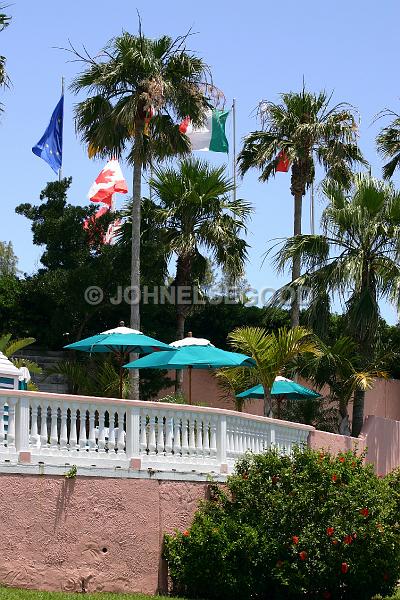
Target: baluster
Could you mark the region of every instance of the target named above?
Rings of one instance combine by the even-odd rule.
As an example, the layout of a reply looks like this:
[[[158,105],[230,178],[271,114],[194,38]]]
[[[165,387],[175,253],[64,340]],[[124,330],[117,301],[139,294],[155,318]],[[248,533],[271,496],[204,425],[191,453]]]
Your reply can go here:
[[[68,407],[66,403],[61,404],[61,417],[60,440],[60,449],[65,455],[68,451],[68,436],[67,425],[68,411]]]
[[[4,404],[5,404],[2,398],[0,398],[0,448],[4,448],[5,446],[5,431],[4,420],[5,408]]]
[[[183,412],[185,413],[182,413],[182,427],[181,431],[182,439],[182,444],[181,448],[182,452],[182,457],[188,456],[189,452],[189,448],[188,433],[189,435],[188,426],[188,422],[187,413]]]
[[[163,417],[160,415],[158,415],[157,420],[157,453],[160,455],[164,453],[164,425],[163,421],[164,421]]]
[[[125,412],[123,409],[119,409],[117,415],[118,413],[118,431],[117,448],[118,454],[119,456],[123,454],[124,453],[125,445],[124,419],[124,416]]]
[[[195,435],[196,421],[194,416],[192,412],[189,415],[189,454],[193,456],[194,455],[196,454],[196,442]]]
[[[57,452],[58,448],[58,422],[57,424],[58,416],[58,404],[52,402],[51,407],[51,420],[50,443],[50,447],[53,452]]]
[[[156,436],[155,429],[156,419],[153,411],[149,411],[149,441],[148,439],[149,454],[154,455],[156,451]]]
[[[8,400],[8,418],[7,441],[7,449],[15,449],[15,418],[16,398],[11,398],[11,396]]]
[[[106,445],[106,432],[105,428],[106,414],[107,414],[105,410],[100,411],[100,409],[98,414],[99,418],[99,422],[98,443],[98,452],[102,454],[105,453]]]
[[[210,420],[210,456],[212,457],[216,457],[217,449],[217,417],[213,416],[212,416]]]
[[[79,450],[81,453],[86,452],[87,446],[87,436],[86,423],[87,409],[85,405],[80,405],[79,413],[79,425],[80,423],[79,432]]]
[[[181,456],[182,452],[181,431],[181,413],[177,412],[174,417],[174,431],[173,448],[174,456],[177,457]]]
[[[48,428],[48,421],[47,417],[48,413],[48,405],[40,405],[40,414],[39,418],[40,432],[40,445],[41,451],[44,451],[48,446],[49,435]]]
[[[78,448],[77,425],[77,417],[78,419],[77,412],[78,408],[77,404],[71,404],[70,415],[71,417],[70,426],[69,447],[70,451],[76,453]]]
[[[91,405],[88,407],[89,411],[89,427],[88,446],[89,452],[94,452],[96,449],[96,445],[95,422],[95,406]]]
[[[196,448],[197,454],[198,456],[202,456],[204,455],[203,448],[203,422],[204,424],[202,417],[198,417],[196,423],[197,426],[196,431]]]
[[[231,457],[235,457],[235,432],[234,419],[229,419],[229,430],[227,430],[227,453],[229,448],[229,453],[230,454],[226,454]],[[227,428],[228,426],[228,418],[227,420]]]
[[[37,448],[39,445],[40,439],[38,433],[38,402],[35,400],[31,400],[31,425],[30,442],[30,446]]]
[[[108,453],[113,457],[115,456],[116,452],[115,426],[115,413],[114,408],[110,408],[109,413],[109,424],[108,447]]]
[[[238,419],[238,447],[239,455],[243,455],[245,450],[245,443],[243,427],[243,423],[242,421]]]
[[[165,453],[166,455],[170,455],[172,454],[174,427],[174,420],[172,416],[167,415],[165,418],[165,429],[166,433],[165,442]]]
[[[209,418],[205,418],[203,422],[203,450],[204,456],[208,457],[210,454],[210,440],[209,436],[210,432],[210,423]]]
[[[147,417],[144,411],[142,410],[140,418],[140,450],[142,454],[147,454]]]

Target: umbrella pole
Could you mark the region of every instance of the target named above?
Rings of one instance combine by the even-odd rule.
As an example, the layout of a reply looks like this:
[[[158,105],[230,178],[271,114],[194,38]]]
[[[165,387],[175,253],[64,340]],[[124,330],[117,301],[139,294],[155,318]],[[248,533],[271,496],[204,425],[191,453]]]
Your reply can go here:
[[[192,403],[192,366],[190,366],[188,367],[189,381],[189,405],[193,404]]]
[[[120,367],[120,371],[119,384],[120,397],[122,400],[123,394],[123,377],[122,364]]]

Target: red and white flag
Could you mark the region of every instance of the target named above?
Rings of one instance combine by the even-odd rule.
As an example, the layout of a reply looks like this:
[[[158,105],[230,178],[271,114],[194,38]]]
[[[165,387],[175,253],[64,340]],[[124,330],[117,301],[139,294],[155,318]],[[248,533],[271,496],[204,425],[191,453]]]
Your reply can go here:
[[[276,166],[276,172],[288,172],[290,165],[290,161],[286,154],[284,150],[281,150],[277,156],[278,162]]]
[[[128,188],[120,167],[118,160],[112,159],[107,163],[90,188],[88,195],[89,201],[106,203],[110,208],[112,205],[112,197],[114,193],[128,193]]]
[[[83,227],[86,231],[87,230],[92,226],[96,225],[96,220],[98,219],[105,214],[110,210],[109,207],[101,207],[96,213],[84,220]]]
[[[103,241],[104,244],[109,245],[113,243],[114,242],[117,235],[122,224],[120,219],[117,219],[109,225]]]

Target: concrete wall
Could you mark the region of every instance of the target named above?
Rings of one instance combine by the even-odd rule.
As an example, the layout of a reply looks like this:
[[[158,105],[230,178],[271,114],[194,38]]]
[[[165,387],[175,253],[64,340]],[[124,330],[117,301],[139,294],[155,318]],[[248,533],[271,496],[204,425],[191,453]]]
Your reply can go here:
[[[374,464],[377,475],[384,475],[395,469],[400,467],[400,421],[393,420],[375,416],[368,416],[365,421],[362,432],[366,439],[367,457],[367,461]]]
[[[161,548],[163,532],[171,532],[175,529],[184,530],[190,523],[199,501],[207,493],[207,484],[188,482],[80,477],[70,480],[61,477],[13,475],[0,475],[0,537],[1,541],[0,564],[0,582],[10,586],[58,591],[99,591],[155,593],[159,589],[166,589],[166,574],[162,569]]]
[[[350,450],[355,451],[359,454],[364,453],[366,446],[366,439],[364,435],[359,438],[354,438],[347,436],[339,435],[318,430],[315,430],[309,433],[308,444],[311,448],[324,450],[334,454],[341,452]]]

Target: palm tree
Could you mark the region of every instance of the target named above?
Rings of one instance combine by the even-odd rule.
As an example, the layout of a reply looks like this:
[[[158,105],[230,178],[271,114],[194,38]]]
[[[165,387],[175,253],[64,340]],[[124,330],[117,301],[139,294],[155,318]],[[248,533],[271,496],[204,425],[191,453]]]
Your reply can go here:
[[[182,161],[177,168],[156,169],[150,183],[156,201],[153,207],[153,219],[147,219],[153,229],[158,228],[163,241],[167,260],[176,255],[176,273],[172,284],[176,297],[177,339],[184,338],[185,320],[195,300],[192,293],[182,301],[182,294],[178,292],[187,286],[192,289],[195,285],[203,282],[209,267],[209,257],[219,267],[232,278],[238,278],[243,275],[248,246],[245,240],[240,237],[246,230],[246,222],[252,210],[250,204],[241,199],[232,199],[233,181],[226,176],[225,167],[212,167],[205,161],[190,158]]]
[[[9,86],[10,82],[9,78],[6,71],[6,57],[1,55],[0,56],[0,86],[7,87]],[[11,17],[4,13],[6,6],[0,5],[0,32],[5,30],[9,26],[11,21]],[[2,105],[0,105],[0,110],[2,110]]]
[[[344,103],[331,107],[330,103],[331,97],[324,91],[317,94],[309,92],[304,88],[298,94],[293,92],[281,94],[281,103],[277,104],[269,101],[262,101],[259,106],[262,129],[251,133],[245,138],[243,148],[238,157],[238,162],[242,176],[251,168],[256,168],[261,171],[260,180],[264,182],[275,176],[277,167],[283,157],[291,164],[291,193],[294,198],[294,236],[301,235],[302,201],[306,191],[314,180],[316,164],[320,164],[328,178],[346,185],[350,182],[353,165],[366,163],[356,142],[357,134],[357,124],[351,107]],[[291,312],[292,327],[299,325],[299,301],[296,294],[292,301]],[[300,275],[300,260],[295,256],[292,267],[292,281],[296,280]]]
[[[18,358],[14,355],[35,342],[35,338],[29,337],[27,338],[13,339],[11,333],[0,336],[0,350],[17,368],[26,367],[32,373],[38,375],[42,374],[42,370],[39,365],[35,362],[25,358]],[[35,385],[30,383],[29,389],[36,389]]]
[[[299,371],[303,377],[312,381],[314,386],[322,392],[327,385],[329,390],[328,399],[335,409],[339,418],[336,422],[339,434],[350,435],[348,408],[349,403],[356,393],[372,388],[376,378],[388,378],[387,372],[379,368],[380,359],[362,369],[361,368],[362,361],[358,353],[357,345],[354,340],[346,336],[341,336],[330,345],[319,342],[321,353],[317,355],[306,356],[300,360]]]
[[[325,301],[338,293],[346,309],[346,327],[349,334],[357,344],[357,351],[362,359],[362,369],[373,362],[380,315],[378,300],[383,298],[399,306],[400,274],[399,260],[400,252],[400,195],[391,184],[382,182],[368,175],[355,175],[350,193],[336,184],[326,184],[323,191],[330,203],[324,211],[322,218],[322,234],[297,236],[287,239],[276,256],[276,267],[278,271],[284,271],[286,264],[296,258],[306,273],[290,284],[295,287],[302,286],[310,290],[311,306],[318,303],[322,295]],[[351,435],[358,436],[362,428],[365,390],[360,389],[355,392]]]
[[[386,159],[391,159],[383,166],[383,175],[384,179],[390,179],[393,175],[395,171],[400,165],[400,115],[389,109],[387,109],[380,114],[379,117],[388,117],[392,118],[392,122],[381,130],[377,137],[377,145],[379,153]]]
[[[180,133],[178,125],[189,114],[194,126],[202,124],[211,101],[209,96],[216,90],[209,82],[209,69],[203,61],[186,48],[187,35],[174,40],[167,36],[154,40],[144,37],[140,29],[137,36],[126,32],[112,39],[99,56],[80,55],[72,46],[71,50],[86,68],[73,80],[72,89],[76,94],[83,91],[90,96],[76,106],[76,127],[93,156],[120,156],[126,151],[128,160],[133,166],[133,189],[131,255],[131,285],[133,290],[140,290],[140,260],[141,182],[142,171],[154,160],[161,160],[176,154],[183,154],[189,151],[190,145],[188,138]],[[140,329],[140,311],[138,302],[132,302],[131,307],[131,328]],[[132,370],[134,376],[132,397],[138,397],[137,373]]]
[[[296,327],[291,329],[279,328],[277,332],[267,333],[265,329],[257,327],[243,327],[235,330],[229,334],[228,338],[234,349],[249,355],[255,360],[256,364],[252,369],[253,373],[264,388],[264,416],[271,416],[271,390],[276,377],[285,374],[286,370],[293,369],[301,356],[305,354],[310,355],[319,354],[318,340],[309,331],[302,327]]]

